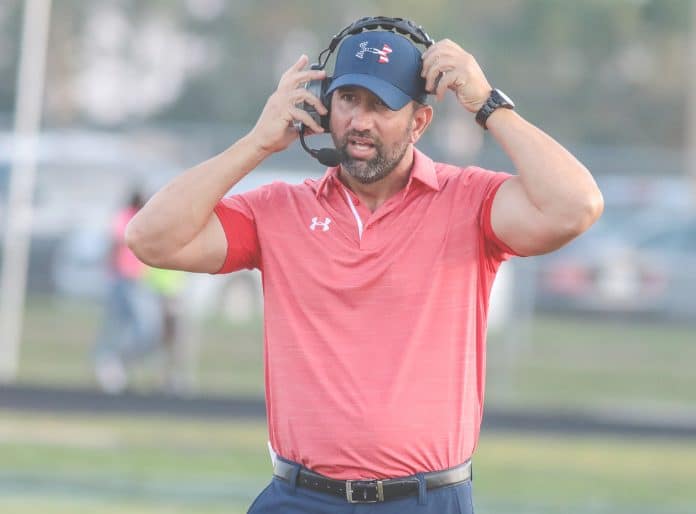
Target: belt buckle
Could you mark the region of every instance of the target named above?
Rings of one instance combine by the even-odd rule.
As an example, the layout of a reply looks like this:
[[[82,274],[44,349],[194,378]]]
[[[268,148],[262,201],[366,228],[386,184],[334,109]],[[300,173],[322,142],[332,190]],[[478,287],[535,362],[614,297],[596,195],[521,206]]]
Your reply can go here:
[[[384,502],[383,482],[381,480],[373,481],[366,481],[346,480],[346,498],[349,503],[369,503]],[[373,491],[376,493],[374,499],[368,499],[368,491]],[[356,491],[359,495],[362,492],[363,499],[357,499],[352,496]],[[352,488],[356,487],[357,491]]]

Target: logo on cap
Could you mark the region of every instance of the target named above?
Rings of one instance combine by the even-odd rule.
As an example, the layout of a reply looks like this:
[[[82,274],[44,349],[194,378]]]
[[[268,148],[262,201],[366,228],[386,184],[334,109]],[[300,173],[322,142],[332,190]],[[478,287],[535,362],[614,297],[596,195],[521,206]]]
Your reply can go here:
[[[389,54],[393,52],[392,48],[388,44],[384,44],[381,50],[377,48],[368,47],[368,41],[364,41],[359,44],[360,49],[355,56],[360,59],[363,59],[365,53],[372,53],[378,55],[378,63],[389,63]]]

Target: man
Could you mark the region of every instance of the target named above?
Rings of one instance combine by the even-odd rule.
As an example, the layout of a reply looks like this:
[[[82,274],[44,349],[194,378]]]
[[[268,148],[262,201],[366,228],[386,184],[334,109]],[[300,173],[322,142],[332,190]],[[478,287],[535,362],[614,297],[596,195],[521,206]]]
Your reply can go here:
[[[221,199],[231,187],[273,153],[284,150],[297,139],[296,122],[301,122],[316,134],[324,130],[300,105],[306,101],[321,115],[329,114],[327,107],[301,85],[326,77],[323,70],[306,70],[307,59],[304,55],[285,72],[252,130],[224,152],[180,175],[153,197],[128,226],[127,243],[141,259],[154,266],[212,273],[255,267],[262,270],[265,302],[265,380],[270,443],[275,452],[274,479],[252,505],[250,513],[354,512],[352,503],[377,502],[359,506],[366,512],[472,512],[470,458],[477,444],[483,406],[486,320],[490,288],[499,265],[511,255],[536,255],[554,250],[586,230],[602,213],[602,197],[588,170],[559,144],[515,113],[509,100],[491,87],[474,58],[451,40],[437,41],[422,54],[408,39],[388,31],[370,31],[347,37],[338,49],[334,77],[327,91],[331,131],[341,163],[328,169],[321,180],[308,180],[300,186],[275,183],[244,194]],[[413,147],[432,121],[433,109],[423,103],[427,91],[441,100],[448,90],[455,94],[464,114],[473,112],[510,157],[518,172],[516,176],[470,167],[464,168],[433,162]]]

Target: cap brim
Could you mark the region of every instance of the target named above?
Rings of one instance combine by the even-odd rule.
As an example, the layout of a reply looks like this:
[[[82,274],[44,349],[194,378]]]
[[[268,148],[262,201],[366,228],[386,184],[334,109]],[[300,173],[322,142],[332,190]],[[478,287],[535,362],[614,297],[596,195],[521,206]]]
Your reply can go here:
[[[399,110],[411,101],[411,97],[393,85],[381,79],[371,75],[361,74],[344,74],[332,81],[326,93],[328,95],[338,88],[342,87],[353,86],[362,87],[367,89],[378,97],[392,110]]]

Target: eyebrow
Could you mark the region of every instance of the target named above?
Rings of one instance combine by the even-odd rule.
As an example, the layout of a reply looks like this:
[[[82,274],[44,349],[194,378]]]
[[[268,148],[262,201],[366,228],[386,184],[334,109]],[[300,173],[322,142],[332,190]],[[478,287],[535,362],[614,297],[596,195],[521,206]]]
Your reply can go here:
[[[380,98],[368,89],[363,87],[350,85],[342,86],[336,89],[337,92],[350,93],[355,93],[361,89],[366,90],[369,95],[381,101],[381,98]]]
[[[361,88],[360,86],[347,85],[339,87],[335,90],[335,93],[344,93],[355,94],[357,90],[362,89],[367,90],[368,94],[386,106],[386,104],[381,98],[365,88]],[[387,106],[388,110],[396,111],[390,108]]]

